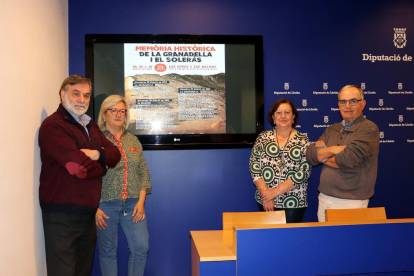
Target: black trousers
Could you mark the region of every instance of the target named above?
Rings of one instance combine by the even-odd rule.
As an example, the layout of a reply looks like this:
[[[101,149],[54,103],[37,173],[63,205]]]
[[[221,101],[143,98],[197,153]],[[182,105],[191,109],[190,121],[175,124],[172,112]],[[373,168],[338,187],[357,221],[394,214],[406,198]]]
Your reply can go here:
[[[308,207],[303,207],[305,208],[274,208],[274,211],[279,211],[284,210],[285,212],[286,218],[286,222],[289,223],[298,223],[302,222],[303,217],[306,209]],[[265,211],[262,205],[258,203],[259,211]]]
[[[46,260],[48,276],[91,276],[93,261],[96,241],[95,215],[91,215],[67,213],[56,213],[42,212],[45,241],[46,256]]]

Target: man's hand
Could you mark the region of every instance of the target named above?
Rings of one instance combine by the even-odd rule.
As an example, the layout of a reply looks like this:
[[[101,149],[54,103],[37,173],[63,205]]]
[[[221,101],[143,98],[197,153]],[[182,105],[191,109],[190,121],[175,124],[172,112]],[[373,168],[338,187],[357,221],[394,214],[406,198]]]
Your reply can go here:
[[[84,152],[86,156],[87,156],[91,159],[95,161],[99,159],[100,155],[99,151],[95,150],[85,149],[80,149],[80,151]]]
[[[342,145],[344,146],[333,146],[328,148],[331,148],[331,153],[332,151],[333,155],[335,155],[343,151],[346,147],[346,145]]]
[[[323,163],[323,164],[333,168],[338,168],[340,167],[336,164],[335,157],[336,156],[333,156],[329,158],[324,162]]]
[[[337,154],[343,151],[346,147],[345,145],[341,146],[332,146],[324,148],[320,148],[317,153],[318,160],[321,162],[325,162],[328,158],[332,157]]]
[[[344,146],[332,146],[327,148],[327,152],[328,150],[331,154],[335,155],[343,151],[346,147],[346,145],[342,145]],[[318,148],[322,147],[326,147],[326,144],[321,140],[315,142],[315,146]]]
[[[315,146],[318,148],[321,147],[326,146],[324,142],[325,141],[320,140],[315,142]]]

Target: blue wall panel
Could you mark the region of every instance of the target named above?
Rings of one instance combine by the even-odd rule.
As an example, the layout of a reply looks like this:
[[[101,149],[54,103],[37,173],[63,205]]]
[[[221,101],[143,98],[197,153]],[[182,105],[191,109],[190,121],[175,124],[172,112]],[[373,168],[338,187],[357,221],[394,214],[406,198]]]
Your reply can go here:
[[[366,90],[376,93],[366,94],[367,106],[364,114],[378,125],[384,137],[380,146],[378,179],[375,194],[370,203],[370,207],[385,206],[388,218],[414,217],[414,189],[412,177],[414,145],[414,127],[391,127],[390,124],[414,124],[414,94],[389,95],[388,91],[414,91],[414,62],[404,61],[362,61],[363,54],[380,55],[414,55],[414,3],[410,1],[388,1],[378,0],[356,1],[282,1],[216,0],[194,1],[180,0],[172,2],[164,0],[152,1],[69,0],[69,74],[84,74],[84,35],[89,33],[174,34],[219,34],[264,35],[265,111],[280,97],[290,98],[300,109],[311,108],[319,111],[301,111],[298,131],[306,133],[314,142],[325,129],[314,125],[325,125],[324,120],[327,115],[330,124],[340,121],[339,112],[330,108],[336,108],[337,94],[317,95],[313,92],[337,91],[346,84],[366,84]],[[254,189],[248,170],[249,149],[244,149],[219,150],[145,151],[150,169],[154,193],[147,197],[146,209],[150,234],[150,248],[146,275],[190,275],[190,230],[221,229],[221,213],[225,211],[257,211],[253,197]],[[320,167],[313,169],[308,190],[308,207],[304,221],[316,221],[317,195]],[[406,28],[407,44],[401,49],[394,47],[394,28]],[[394,108],[387,111],[370,111],[369,108],[379,108],[381,99],[385,108]],[[99,275],[99,263],[95,262],[94,275]],[[122,243],[120,254],[127,251],[126,244]],[[280,92],[300,92],[300,94],[274,94]],[[289,83],[290,89],[284,89],[284,83]],[[398,83],[402,83],[403,89],[398,89]],[[401,114],[404,122],[399,122]],[[266,122],[266,130],[271,127]],[[328,87],[324,91],[324,82]]]
[[[380,224],[313,227],[284,228],[276,229],[244,230],[237,231],[237,276],[268,275],[271,270],[273,275],[328,275],[385,272],[414,271],[414,264],[411,259],[414,254],[414,243],[412,239],[408,239],[414,230],[414,223],[397,223],[393,224]]]

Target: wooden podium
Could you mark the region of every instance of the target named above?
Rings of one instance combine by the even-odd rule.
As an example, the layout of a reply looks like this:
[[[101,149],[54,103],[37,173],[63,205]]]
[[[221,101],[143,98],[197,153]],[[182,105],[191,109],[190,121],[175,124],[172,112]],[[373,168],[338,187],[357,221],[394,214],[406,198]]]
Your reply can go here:
[[[410,272],[414,272],[414,219],[386,219],[365,222],[359,221],[283,224],[268,224],[234,225],[232,230],[202,231],[191,231],[192,271],[192,276],[227,275],[247,276],[256,275],[320,275],[393,272],[393,276],[400,273],[406,275]]]

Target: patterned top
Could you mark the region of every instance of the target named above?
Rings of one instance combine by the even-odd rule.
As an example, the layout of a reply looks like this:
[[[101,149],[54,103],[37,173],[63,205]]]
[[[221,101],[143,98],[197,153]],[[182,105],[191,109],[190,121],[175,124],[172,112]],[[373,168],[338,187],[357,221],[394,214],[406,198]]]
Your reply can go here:
[[[252,178],[254,182],[260,179],[264,179],[269,189],[277,187],[285,181],[290,178],[296,187],[292,190],[273,199],[275,203],[274,208],[300,208],[308,206],[307,199],[307,188],[308,182],[311,172],[311,167],[306,160],[306,150],[310,143],[308,137],[302,133],[298,132],[290,139],[282,149],[279,148],[275,140],[275,131],[272,129],[261,133],[257,138],[251,153],[249,165]],[[259,190],[256,188],[255,198],[258,203],[263,204]],[[282,159],[282,153],[284,166],[280,167]]]
[[[128,198],[127,188],[128,176],[128,161],[126,157],[126,153],[122,145],[122,135],[119,140],[116,137],[116,136],[111,133],[109,133],[115,142],[121,154],[124,167],[123,170],[123,186],[122,190],[121,199],[124,200]]]
[[[123,134],[120,140],[115,139],[105,127],[100,128],[108,140],[118,147],[122,156],[121,161],[117,164],[115,168],[109,169],[106,174],[102,179],[102,189],[100,202],[111,201],[111,200],[131,198],[139,198],[139,194],[142,189],[147,189],[147,194],[153,193],[152,191],[149,172],[145,158],[142,151],[143,149],[141,144],[138,139],[127,130],[123,128]]]

